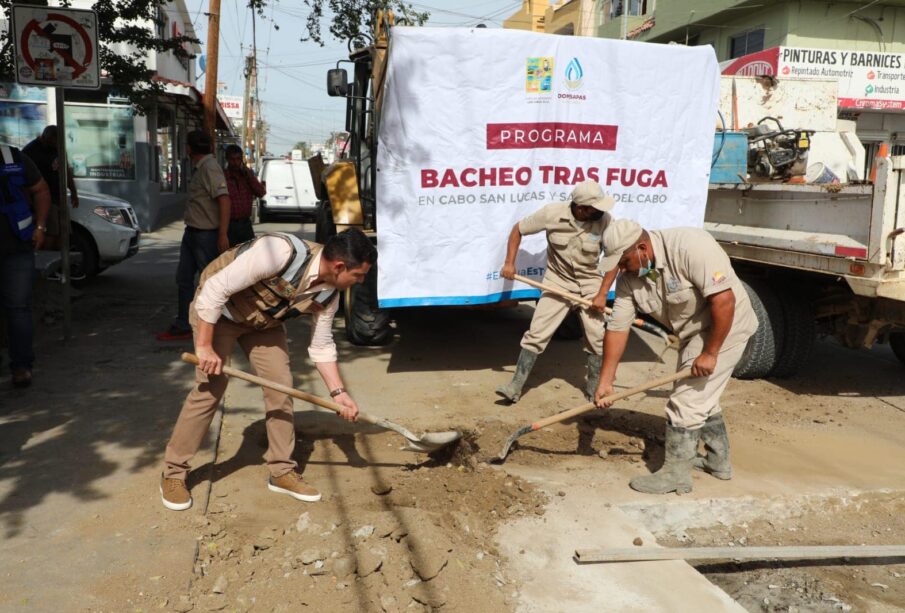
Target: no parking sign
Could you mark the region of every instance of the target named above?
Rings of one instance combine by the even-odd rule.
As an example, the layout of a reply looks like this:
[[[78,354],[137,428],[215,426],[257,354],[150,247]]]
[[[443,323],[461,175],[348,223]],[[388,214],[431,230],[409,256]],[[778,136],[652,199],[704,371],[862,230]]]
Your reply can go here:
[[[19,84],[51,86],[79,89],[98,89],[100,85],[100,72],[97,48],[97,15],[92,11],[18,5],[13,7],[12,31],[15,48],[16,77]]]

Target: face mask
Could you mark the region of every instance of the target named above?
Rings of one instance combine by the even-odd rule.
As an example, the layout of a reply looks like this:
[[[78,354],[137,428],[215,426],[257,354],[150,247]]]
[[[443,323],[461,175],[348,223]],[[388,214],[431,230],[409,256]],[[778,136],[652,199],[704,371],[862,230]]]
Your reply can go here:
[[[648,276],[652,273],[652,262],[648,258],[646,264],[642,264],[640,257],[640,250],[637,250],[639,265],[639,269],[637,274],[639,278],[644,278]]]

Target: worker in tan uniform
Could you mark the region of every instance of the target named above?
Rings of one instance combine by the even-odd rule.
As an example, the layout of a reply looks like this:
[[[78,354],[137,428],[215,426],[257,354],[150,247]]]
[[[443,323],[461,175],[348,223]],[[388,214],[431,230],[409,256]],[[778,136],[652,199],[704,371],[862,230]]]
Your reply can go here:
[[[678,370],[691,367],[693,377],[676,383],[666,407],[665,463],[656,473],[631,479],[630,488],[647,493],[690,492],[692,488],[691,468],[703,470],[721,479],[731,479],[728,436],[720,404],[720,397],[758,324],[747,294],[732,267],[729,258],[712,236],[702,229],[682,228],[647,231],[634,221],[622,219],[612,223],[604,233],[603,244],[607,255],[601,262],[601,270],[616,267],[621,273],[616,285],[616,296],[603,345],[603,361],[595,400],[602,409],[612,405],[601,398],[613,392],[617,367],[626,347],[629,330],[638,310],[650,315],[680,338]],[[707,454],[697,458],[698,442],[702,440]]]
[[[547,243],[547,264],[543,282],[558,289],[592,300],[593,308],[580,310],[579,314],[584,333],[584,350],[587,355],[587,380],[585,395],[591,400],[597,385],[604,327],[603,315],[609,288],[615,276],[615,271],[605,278],[598,269],[603,231],[612,219],[608,212],[616,202],[594,181],[585,181],[575,186],[569,201],[550,203],[514,225],[508,238],[506,258],[500,274],[507,279],[513,279],[517,271],[515,262],[522,236],[546,231]],[[539,299],[529,328],[522,337],[521,350],[513,377],[509,383],[498,388],[496,392],[514,404],[520,399],[523,387],[538,357],[545,349],[560,324],[574,305],[564,298],[545,291]]]
[[[332,334],[332,325],[342,291],[364,280],[377,255],[375,247],[359,229],[349,229],[330,238],[324,246],[281,233],[266,234],[228,250],[204,268],[190,313],[199,365],[195,372],[195,385],[186,398],[166,450],[160,491],[164,507],[173,510],[187,510],[193,502],[185,483],[190,460],[197,451],[227,387],[227,377],[221,373],[223,361],[229,359],[236,343],[244,350],[257,376],[291,387],[292,381],[284,321],[306,313],[313,317],[312,334],[308,352],[334,401],[346,408],[341,417],[354,422],[359,410],[343,384],[337,365],[337,354]],[[265,457],[270,474],[268,489],[312,503],[320,499],[320,493],[302,480],[292,456],[296,441],[291,396],[267,388],[263,389],[268,447]]]

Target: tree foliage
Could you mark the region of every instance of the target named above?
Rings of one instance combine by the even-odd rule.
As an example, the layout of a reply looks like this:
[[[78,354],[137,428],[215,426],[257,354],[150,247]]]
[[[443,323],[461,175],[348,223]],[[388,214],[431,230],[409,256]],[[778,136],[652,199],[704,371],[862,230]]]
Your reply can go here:
[[[164,84],[153,79],[155,72],[149,68],[147,63],[149,51],[170,52],[186,61],[192,61],[191,44],[201,42],[186,35],[158,37],[157,28],[160,9],[166,5],[166,0],[96,0],[90,8],[97,13],[99,59],[102,73],[110,78],[119,95],[127,98],[141,110],[156,95],[163,91]],[[14,81],[14,53],[8,30],[0,33],[2,48],[0,55],[0,81]],[[0,0],[0,8],[5,14],[10,15],[11,0]],[[43,4],[38,1],[30,4]]]
[[[376,16],[379,10],[393,10],[396,24],[421,25],[427,21],[429,13],[417,11],[412,4],[401,0],[303,0],[309,12],[306,19],[306,33],[299,38],[303,42],[311,41],[323,46],[327,39],[328,34],[338,41],[345,42],[353,41],[359,44],[367,44],[374,29]],[[279,0],[249,0],[250,4],[260,11],[270,2],[274,2]]]

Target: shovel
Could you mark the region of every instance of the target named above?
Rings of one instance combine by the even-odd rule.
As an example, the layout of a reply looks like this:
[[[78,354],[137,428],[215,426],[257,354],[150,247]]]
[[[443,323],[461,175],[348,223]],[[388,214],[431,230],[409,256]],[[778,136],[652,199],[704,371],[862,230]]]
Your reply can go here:
[[[504,462],[514,442],[521,436],[586,412],[595,408],[596,404],[591,402],[546,418],[520,429],[508,438],[502,450],[497,459],[498,462]],[[688,368],[672,374],[664,376],[639,386],[611,394],[603,398],[603,400],[614,401],[621,400],[656,387],[681,380],[692,376],[692,370]]]
[[[513,279],[521,282],[541,290],[565,299],[585,308],[591,308],[592,302],[584,298],[559,289],[533,280],[527,277],[516,274]],[[638,318],[633,323],[634,326],[649,333],[656,335],[663,339],[666,343],[667,347],[672,345],[676,341],[676,337],[667,333],[665,330],[642,319]],[[612,308],[606,307],[604,311],[607,315],[612,314]]]
[[[394,431],[406,438],[407,444],[402,449],[408,451],[432,453],[460,439],[462,434],[456,431],[425,433],[421,436],[417,436],[405,428],[383,418],[359,412],[357,419],[363,422],[375,425],[381,428]],[[339,413],[346,408],[337,403],[263,378],[228,366],[222,365],[223,374],[250,382]],[[189,353],[183,353],[181,357],[183,361],[197,366],[199,361],[196,355]]]

